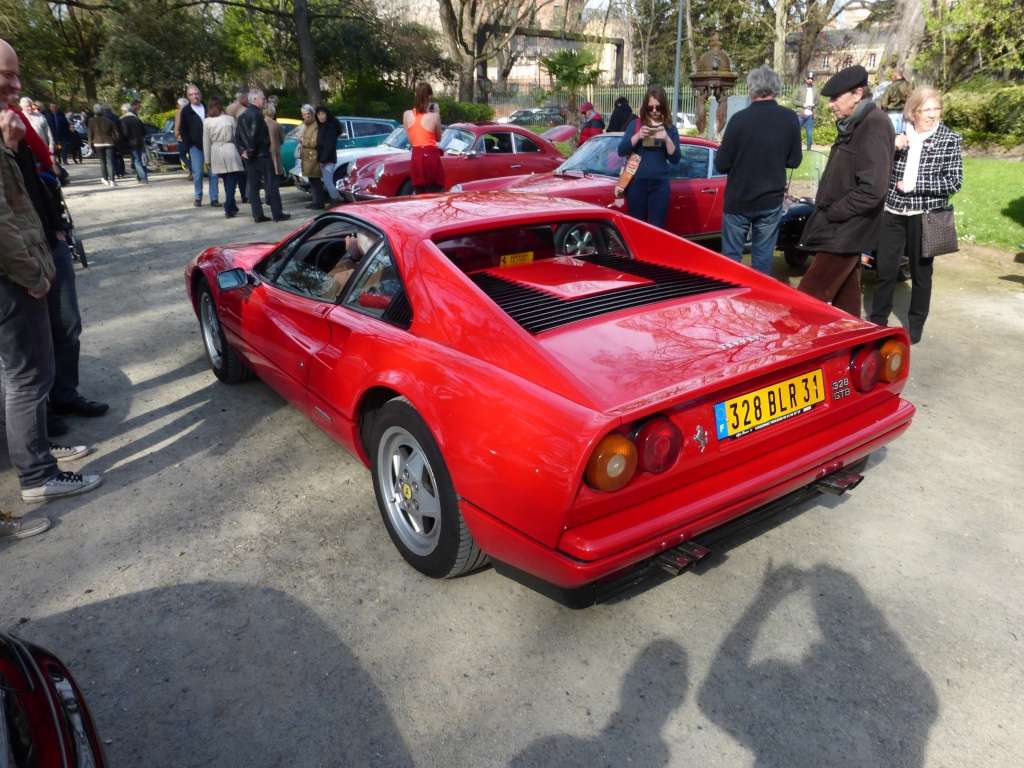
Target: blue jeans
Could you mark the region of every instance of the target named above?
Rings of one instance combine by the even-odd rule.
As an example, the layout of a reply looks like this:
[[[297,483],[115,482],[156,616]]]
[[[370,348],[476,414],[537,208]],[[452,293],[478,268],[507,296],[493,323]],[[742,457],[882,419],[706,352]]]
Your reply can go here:
[[[143,182],[148,181],[148,174],[146,168],[142,150],[137,150],[133,149],[131,152],[132,164],[137,177],[138,181]]]
[[[202,200],[202,193],[203,166],[204,158],[202,149],[196,146],[189,146],[189,157],[193,175],[194,191],[194,197],[198,200]],[[210,173],[208,185],[209,187],[209,195],[211,202],[215,203],[219,200],[218,191],[218,180],[216,174]]]
[[[779,225],[782,214],[782,205],[750,215],[727,213],[723,215],[721,242],[721,254],[740,262],[749,231],[751,241],[752,263],[753,268],[767,275],[772,275],[773,257],[778,235]]]
[[[626,190],[626,201],[629,212],[632,216],[660,228],[665,228],[670,197],[670,185],[668,179],[642,179],[634,178]]]
[[[46,401],[53,382],[54,372],[53,348],[45,299],[33,299],[23,288],[4,277],[0,277],[0,398],[4,412],[10,461],[18,474],[21,489],[38,487],[58,473],[56,461],[49,451],[46,417]]]
[[[806,146],[807,150],[811,149],[813,141],[814,119],[813,113],[810,115],[801,115],[799,121],[800,127],[805,131],[806,141]]]
[[[49,396],[52,402],[71,403],[78,395],[81,319],[77,297],[75,277],[70,249],[65,241],[59,240],[52,251],[56,271],[53,283],[47,297],[55,367],[54,384]]]
[[[341,196],[334,184],[334,172],[337,165],[333,163],[329,164],[320,163],[321,177],[328,196],[333,201],[340,201]]]
[[[902,111],[888,111],[887,114],[896,133],[899,134],[904,132],[904,117]]]

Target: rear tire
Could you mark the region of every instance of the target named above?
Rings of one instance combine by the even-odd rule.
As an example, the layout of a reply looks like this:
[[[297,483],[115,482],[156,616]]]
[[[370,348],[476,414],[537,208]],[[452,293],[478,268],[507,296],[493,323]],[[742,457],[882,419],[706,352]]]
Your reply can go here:
[[[394,544],[405,560],[417,570],[431,578],[453,578],[480,569],[488,563],[487,555],[476,544],[459,510],[458,499],[442,454],[425,422],[406,398],[395,398],[385,403],[372,417],[368,425],[367,451],[370,458],[374,489],[382,519]]]
[[[239,383],[251,377],[251,373],[233,347],[228,343],[221,326],[212,294],[206,282],[202,281],[199,285],[197,299],[200,329],[208,362],[211,369],[222,382],[229,384]]]

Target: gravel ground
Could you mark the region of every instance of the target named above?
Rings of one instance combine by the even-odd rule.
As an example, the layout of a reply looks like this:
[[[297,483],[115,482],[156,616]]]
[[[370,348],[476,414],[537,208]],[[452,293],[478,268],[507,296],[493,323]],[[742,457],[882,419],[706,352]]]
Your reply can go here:
[[[1024,375],[1024,267],[1010,255],[974,246],[938,262],[932,318],[915,357],[906,396],[920,408],[912,430],[872,458],[864,483],[850,495],[802,505],[702,568],[613,604],[574,612],[490,570],[450,582],[430,582],[405,565],[382,528],[366,469],[262,384],[223,387],[206,368],[195,318],[185,296],[181,268],[199,249],[218,242],[278,238],[292,227],[225,218],[219,209],[191,207],[191,187],[180,173],[158,175],[150,186],[101,187],[95,163],[75,168],[68,199],[92,263],[77,276],[84,323],[81,392],[112,403],[105,419],[73,420],[72,439],[98,445],[86,467],[104,472],[105,484],[89,495],[47,505],[55,527],[44,536],[0,548],[0,626],[50,648],[66,660],[85,689],[114,766],[781,766],[1019,766],[1024,764],[1022,522],[1021,380]],[[0,499],[8,510],[40,514],[18,501],[14,472],[0,471]],[[286,189],[284,207],[301,219],[305,197]]]

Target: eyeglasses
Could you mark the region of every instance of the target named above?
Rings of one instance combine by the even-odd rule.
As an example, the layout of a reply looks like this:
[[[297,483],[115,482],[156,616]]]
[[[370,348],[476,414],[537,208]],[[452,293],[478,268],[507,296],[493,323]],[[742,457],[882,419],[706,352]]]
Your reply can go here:
[[[648,110],[651,112],[655,112],[660,113],[661,111],[661,107],[657,105],[648,105]]]

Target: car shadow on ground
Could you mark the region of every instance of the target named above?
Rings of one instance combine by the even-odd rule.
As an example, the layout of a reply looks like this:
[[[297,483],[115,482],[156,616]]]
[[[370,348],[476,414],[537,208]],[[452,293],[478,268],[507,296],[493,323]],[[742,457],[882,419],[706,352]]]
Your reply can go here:
[[[345,643],[306,606],[279,590],[215,581],[142,591],[93,603],[19,626],[16,633],[55,652],[67,663],[84,691],[113,766],[374,766],[403,768],[414,764],[380,688]],[[146,692],[131,697],[131,709],[124,705],[124,691]]]
[[[1024,225],[1024,197],[1020,197],[1011,201],[1001,212],[1005,216],[1009,217],[1012,221],[1019,225]]]
[[[939,700],[930,679],[854,577],[835,567],[820,565],[804,570],[787,565],[773,570],[770,565],[760,589],[719,648],[697,697],[703,715],[756,755],[755,766],[790,768],[829,766],[923,766],[929,733],[938,718]],[[792,648],[782,647],[785,658],[758,653],[759,639],[772,615],[793,627],[794,611],[781,606],[790,595],[802,595],[812,605],[816,634],[796,660]]]
[[[543,737],[529,745],[511,760],[508,768],[533,768],[556,765],[560,768],[594,768],[598,766],[620,766],[630,764],[652,768],[668,765],[672,755],[671,747],[661,733],[674,713],[684,703],[688,689],[688,665],[686,651],[674,641],[665,639],[651,642],[638,656],[622,681],[618,708],[611,716],[603,729],[593,737],[583,738],[566,734]]]

